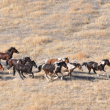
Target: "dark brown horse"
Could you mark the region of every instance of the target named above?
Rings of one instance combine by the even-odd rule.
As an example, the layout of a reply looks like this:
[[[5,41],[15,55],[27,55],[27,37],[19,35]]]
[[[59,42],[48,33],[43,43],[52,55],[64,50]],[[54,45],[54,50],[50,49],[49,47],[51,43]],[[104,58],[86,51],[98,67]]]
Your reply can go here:
[[[10,74],[10,70],[9,69],[13,66],[15,66],[19,63],[19,59],[16,59],[12,58],[8,60],[8,65],[7,69],[9,70],[9,75]],[[20,60],[21,62],[20,63],[24,65],[25,65],[26,62],[31,61],[30,57],[24,57],[24,58]]]
[[[13,54],[14,53],[19,53],[14,47],[10,47],[12,48],[8,49],[6,53],[0,53],[0,63],[2,58],[2,60],[8,60],[11,58],[12,58]],[[6,61],[6,65],[7,65],[7,61]]]
[[[82,65],[83,67],[83,65],[87,67],[89,71],[90,74],[92,68],[93,70],[93,72],[99,76],[100,75],[95,72],[97,71],[99,71],[97,70],[102,71],[105,73],[106,73],[107,77],[109,77],[105,70],[104,69],[105,65],[106,65],[110,66],[110,63],[108,59],[103,59],[99,64],[96,62],[92,61],[88,62],[84,62]],[[104,75],[104,74],[103,73],[103,75]]]
[[[15,66],[14,67],[13,71],[14,70],[13,76],[14,74],[15,76],[15,71],[16,69],[22,79],[26,78],[23,74],[23,72],[32,74],[32,78],[34,78],[34,75],[32,71],[32,67],[35,66],[37,69],[37,66],[35,62],[34,61],[30,61],[25,65],[21,64],[21,60],[20,59],[20,64],[18,64]]]
[[[3,70],[4,70],[4,69],[1,64],[0,62],[0,69]]]

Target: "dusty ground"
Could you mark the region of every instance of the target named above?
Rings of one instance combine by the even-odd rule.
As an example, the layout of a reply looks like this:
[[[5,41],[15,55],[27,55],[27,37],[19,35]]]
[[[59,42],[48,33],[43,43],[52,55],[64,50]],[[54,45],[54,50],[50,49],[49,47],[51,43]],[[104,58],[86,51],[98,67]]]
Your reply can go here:
[[[7,49],[13,46],[21,53],[12,55],[15,58],[22,58],[28,56],[30,56],[36,63],[38,65],[42,64],[46,59],[51,58],[67,57],[71,60],[75,60],[80,63],[91,60],[96,61],[100,61],[104,58],[110,59],[110,1],[108,0],[40,0],[1,0],[0,3],[0,52],[6,52]],[[60,79],[60,73],[58,80],[51,82],[47,82],[45,78],[43,72],[37,73],[37,69],[33,67],[33,71],[35,74],[35,79],[32,79],[30,75],[26,75],[27,79],[23,80],[22,81],[17,73],[16,76],[12,76],[12,74],[8,74],[8,72],[4,62],[2,59],[2,63],[5,69],[4,71],[0,71],[0,110],[56,110],[54,109],[61,110],[110,110],[110,85],[110,79],[108,79],[104,76],[97,77],[93,72],[90,74],[87,73],[87,69],[83,67],[84,71],[83,72],[77,69],[74,71],[72,79],[66,76],[62,82]],[[110,67],[106,67],[105,69],[110,76]],[[100,74],[103,72],[97,72]]]

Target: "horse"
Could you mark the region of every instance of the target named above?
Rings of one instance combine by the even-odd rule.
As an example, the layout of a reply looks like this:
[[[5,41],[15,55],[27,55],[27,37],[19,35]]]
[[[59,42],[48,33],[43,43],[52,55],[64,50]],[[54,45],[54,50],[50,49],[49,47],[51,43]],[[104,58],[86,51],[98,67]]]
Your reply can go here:
[[[0,62],[0,69],[3,70],[5,69],[3,67]]]
[[[64,68],[62,68],[63,73],[64,72],[68,72],[68,76],[69,74],[71,79],[71,75],[74,70],[74,69],[78,68],[79,70],[83,71],[82,67],[80,63],[74,62],[76,63],[67,63],[67,65],[68,69]]]
[[[69,61],[68,57],[61,57],[63,58],[52,59],[48,59],[44,62],[48,64],[52,64],[57,61],[66,61],[64,62],[69,63]]]
[[[22,81],[25,77],[26,78],[23,74],[23,72],[32,74],[32,78],[34,78],[34,73],[33,75],[32,68],[33,66],[37,68],[37,66],[35,62],[33,61],[29,61],[26,65],[20,64],[18,64],[15,66],[14,67],[13,71],[14,69],[13,76],[15,75],[15,69],[17,71],[22,79]],[[19,60],[20,62],[21,64],[21,60]]]
[[[21,64],[25,65],[26,62],[31,61],[30,57],[24,57],[24,58],[20,60],[20,59],[15,59],[13,58],[9,59],[7,64],[8,64],[7,70],[8,68],[9,71],[9,75],[10,73],[10,69],[12,66],[16,66],[19,62],[20,61],[21,61]]]
[[[92,61],[88,62],[84,62],[82,65],[82,66],[86,66],[89,71],[89,75],[90,74],[92,68],[94,70],[92,71],[96,74],[97,74],[98,77],[100,75],[95,72],[98,71],[104,71],[102,72],[106,73],[107,77],[109,78],[109,77],[105,70],[104,69],[105,65],[106,65],[110,66],[110,63],[108,59],[103,59],[99,64],[96,62]],[[103,73],[103,75],[104,75],[104,74]]]
[[[9,48],[11,49],[8,49],[6,53],[0,53],[0,63],[2,58],[2,60],[7,60],[6,63],[7,66],[7,62],[11,57],[12,59],[13,53],[19,53],[18,50],[13,47]]]
[[[49,81],[49,79],[52,79],[49,74],[49,73],[51,74],[55,73],[54,74],[57,76],[53,78],[56,79],[58,78],[58,74],[56,73],[61,73],[62,74],[61,81],[63,78],[63,73],[61,71],[61,67],[63,67],[68,68],[65,62],[66,61],[61,61],[63,62],[56,62],[53,64],[46,64],[42,65],[42,69],[44,70],[46,79]]]
[[[40,72],[42,68],[42,65],[44,64],[52,64],[56,62],[65,61],[67,63],[69,63],[69,61],[68,57],[61,57],[63,58],[50,59],[45,60],[45,61],[46,62],[41,65],[38,66],[38,72]]]

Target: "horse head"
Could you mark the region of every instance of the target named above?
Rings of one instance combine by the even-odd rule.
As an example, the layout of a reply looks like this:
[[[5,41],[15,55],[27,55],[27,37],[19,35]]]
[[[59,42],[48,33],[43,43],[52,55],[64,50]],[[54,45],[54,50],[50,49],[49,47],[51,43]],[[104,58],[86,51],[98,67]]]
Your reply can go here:
[[[103,61],[102,59],[103,63],[106,63],[104,64],[110,66],[110,63],[108,59],[103,59]]]
[[[12,51],[15,53],[19,53],[18,50],[13,47],[12,46]]]
[[[76,64],[78,69],[83,71],[83,69],[81,65],[81,64],[78,63]]]
[[[37,68],[37,66],[35,62],[36,61],[31,61],[32,65]]]
[[[65,61],[64,61],[57,63],[57,65],[62,67],[62,66],[66,68],[67,69],[68,69],[67,65]]]

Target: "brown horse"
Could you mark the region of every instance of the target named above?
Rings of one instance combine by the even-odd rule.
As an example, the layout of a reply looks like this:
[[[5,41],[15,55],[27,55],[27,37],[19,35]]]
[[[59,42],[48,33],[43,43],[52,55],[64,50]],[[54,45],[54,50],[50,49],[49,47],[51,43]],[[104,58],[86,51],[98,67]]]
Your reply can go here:
[[[4,69],[1,64],[0,62],[0,69],[3,70],[4,70]]]
[[[49,59],[45,61],[45,63],[50,64],[52,64],[57,61],[66,61],[64,62],[69,63],[69,61],[68,57],[63,57],[61,58],[53,59]]]
[[[107,74],[107,77],[109,77],[105,70],[104,69],[105,65],[106,65],[110,66],[110,63],[108,59],[103,59],[100,63],[99,65],[97,62],[92,61],[88,62],[85,62],[81,65],[84,66],[82,65],[86,66],[89,71],[90,74],[92,68],[93,70],[93,72],[98,75],[96,76],[98,76],[100,75],[95,72],[99,70],[100,71],[102,71]],[[103,73],[103,75],[104,75],[104,74]]]
[[[9,70],[9,75],[10,74],[10,70],[9,69],[13,66],[15,66],[19,63],[19,59],[16,59],[12,58],[8,60],[8,65],[7,69]],[[31,61],[30,57],[23,57],[25,58],[21,59],[21,64],[25,65],[26,62]]]
[[[10,60],[8,59],[12,58],[13,54],[14,53],[19,53],[14,47],[10,47],[12,48],[8,49],[6,53],[0,53],[0,63],[2,58],[2,60]],[[7,61],[6,62],[7,65]]]

